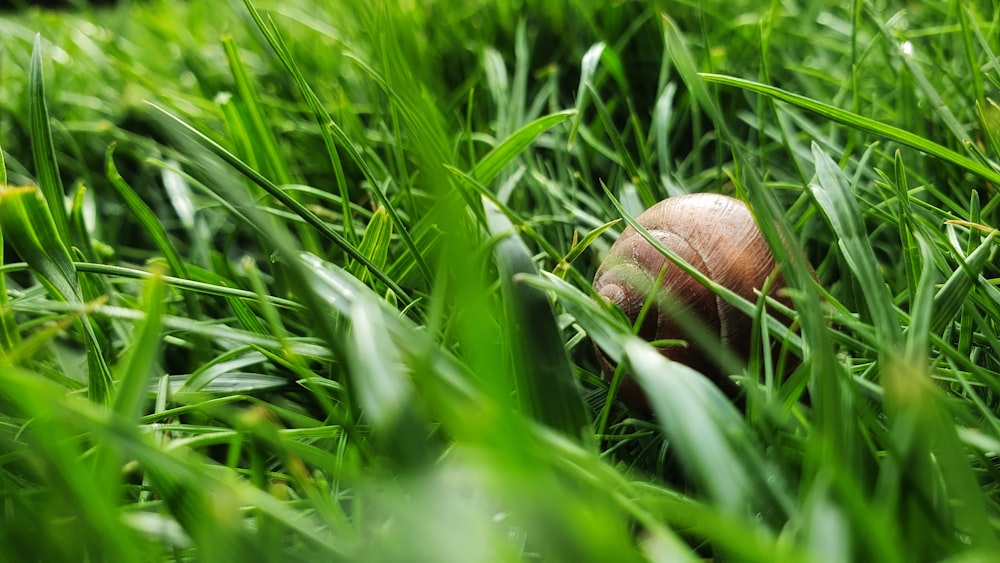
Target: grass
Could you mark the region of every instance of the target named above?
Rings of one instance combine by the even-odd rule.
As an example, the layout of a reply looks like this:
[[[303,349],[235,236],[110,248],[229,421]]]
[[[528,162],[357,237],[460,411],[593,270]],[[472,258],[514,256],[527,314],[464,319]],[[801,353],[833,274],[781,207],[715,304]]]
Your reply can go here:
[[[991,560],[1000,549],[1000,358],[997,235],[1000,168],[996,7],[987,3],[929,2],[900,9],[862,1],[834,9],[824,2],[437,2],[431,3],[149,2],[57,12],[34,9],[0,16],[0,105],[2,274],[0,285],[0,552],[23,561],[608,560],[844,561]],[[593,301],[590,279],[618,231],[642,210],[668,195],[703,191],[732,194],[750,203],[787,279],[796,322],[790,331],[770,316],[780,303],[744,301],[709,280],[703,281],[755,320],[755,352],[736,374],[744,392],[734,403],[699,373],[660,357],[623,319]],[[630,410],[601,377],[591,343],[625,366],[648,393],[653,413]]]

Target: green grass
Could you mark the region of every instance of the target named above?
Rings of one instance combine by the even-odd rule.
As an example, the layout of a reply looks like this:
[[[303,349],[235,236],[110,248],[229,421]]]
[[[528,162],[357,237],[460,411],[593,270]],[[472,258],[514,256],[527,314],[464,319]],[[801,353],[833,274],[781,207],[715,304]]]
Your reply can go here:
[[[835,9],[827,2],[373,2],[148,2],[64,12],[30,11],[0,15],[0,236],[0,554],[17,561],[630,561],[634,560],[815,561],[992,560],[1000,550],[1000,269],[997,265],[1000,169],[1000,12],[987,2],[914,2],[904,10],[862,0]],[[770,316],[781,304],[745,301],[705,278],[704,282],[754,320],[756,349],[735,374],[745,391],[734,402],[699,373],[660,357],[620,316],[594,302],[591,277],[617,233],[643,209],[669,195],[704,191],[730,194],[749,202],[783,269],[795,311],[792,331]],[[593,343],[629,370],[649,395],[653,414],[628,409],[600,374]]]

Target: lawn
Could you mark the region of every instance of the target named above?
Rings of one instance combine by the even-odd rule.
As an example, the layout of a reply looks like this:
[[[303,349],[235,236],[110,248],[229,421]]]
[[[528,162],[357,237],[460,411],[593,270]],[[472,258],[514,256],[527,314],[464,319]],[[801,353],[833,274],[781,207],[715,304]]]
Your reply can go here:
[[[1000,551],[1000,234],[1000,10],[991,2],[830,2],[437,0],[433,2],[124,0],[115,5],[66,2],[60,10],[27,7],[0,13],[0,504],[0,555],[8,561],[944,561],[992,561]],[[724,365],[722,381],[662,357],[621,313],[599,300],[591,281],[619,233],[658,200],[697,191],[729,195],[747,202],[788,286],[771,296],[735,294],[708,273],[694,275],[749,326],[746,358],[731,354],[693,316],[680,319],[691,347],[705,348]],[[624,399],[623,386],[638,383],[647,405]],[[594,345],[619,367],[605,377]]]

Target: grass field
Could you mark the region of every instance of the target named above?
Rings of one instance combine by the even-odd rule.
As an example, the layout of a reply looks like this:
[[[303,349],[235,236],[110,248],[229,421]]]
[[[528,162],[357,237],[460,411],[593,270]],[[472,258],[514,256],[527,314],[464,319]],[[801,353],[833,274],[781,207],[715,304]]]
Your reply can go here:
[[[993,561],[1000,551],[1000,271],[996,260],[1000,214],[1000,12],[993,2],[832,2],[666,1],[628,2],[439,0],[435,2],[148,1],[52,12],[34,8],[0,15],[0,236],[0,559],[12,561],[841,561]],[[622,317],[594,301],[593,273],[626,222],[661,198],[691,192],[728,193],[749,203],[782,268],[794,308],[792,331],[774,320],[780,303],[725,298],[754,318],[753,353],[732,374],[744,390],[734,402],[697,372],[660,357]],[[615,396],[625,368],[644,387],[653,412],[634,411]],[[594,342],[622,365],[609,389],[594,354]]]

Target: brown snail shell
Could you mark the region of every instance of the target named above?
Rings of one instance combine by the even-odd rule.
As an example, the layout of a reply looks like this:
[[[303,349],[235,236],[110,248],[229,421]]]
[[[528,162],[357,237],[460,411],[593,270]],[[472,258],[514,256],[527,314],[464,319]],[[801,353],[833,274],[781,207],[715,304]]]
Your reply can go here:
[[[684,310],[740,357],[745,359],[749,353],[752,320],[682,271],[632,228],[628,226],[615,243],[595,275],[594,288],[602,298],[622,309],[628,318],[635,322],[662,269],[663,275],[659,288],[660,295],[651,305],[638,334],[648,341],[670,339],[688,340],[686,332],[676,318],[677,311]],[[692,194],[664,199],[635,218],[655,238],[709,278],[752,302],[757,300],[756,290],[760,290],[775,267],[775,260],[746,205],[737,199],[717,194]],[[724,390],[733,395],[737,388],[723,373],[714,359],[719,354],[709,354],[690,341],[688,346],[672,346],[659,349],[663,355],[705,374]],[[631,378],[625,378],[618,395],[632,406],[647,408],[648,403],[640,388]],[[607,377],[613,374],[615,365],[598,349],[598,358]],[[785,284],[779,278],[771,289],[772,294]]]

